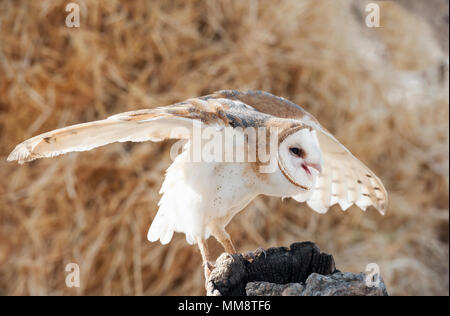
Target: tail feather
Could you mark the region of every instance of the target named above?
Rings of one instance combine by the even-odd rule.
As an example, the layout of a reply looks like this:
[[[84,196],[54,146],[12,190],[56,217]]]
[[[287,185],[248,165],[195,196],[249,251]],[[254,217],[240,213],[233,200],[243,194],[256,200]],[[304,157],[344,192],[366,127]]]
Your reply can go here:
[[[166,219],[165,220],[164,212],[160,211],[159,210],[153,221],[150,227],[148,232],[147,237],[149,241],[154,242],[158,240],[159,239],[163,245],[169,243],[172,238],[174,231],[170,226]]]

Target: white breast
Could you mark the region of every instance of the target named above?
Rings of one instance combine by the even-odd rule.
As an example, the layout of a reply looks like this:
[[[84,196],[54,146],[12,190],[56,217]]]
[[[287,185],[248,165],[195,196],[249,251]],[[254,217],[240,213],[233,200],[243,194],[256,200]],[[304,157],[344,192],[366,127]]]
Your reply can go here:
[[[256,179],[247,170],[246,163],[222,163],[214,162],[208,163],[188,161],[189,151],[188,149],[176,158],[172,165],[168,168],[164,182],[160,191],[163,195],[159,203],[159,209],[148,233],[148,240],[153,241],[160,239],[163,244],[168,243],[171,239],[174,231],[185,233],[188,242],[194,245],[196,236],[206,239],[211,235],[207,228],[208,223],[217,218],[231,217],[247,205],[257,194]]]
[[[189,162],[191,148],[189,142],[184,152],[178,156],[167,170],[165,180],[160,191],[163,195],[159,203],[159,210],[148,232],[148,238],[151,242],[160,239],[164,245],[170,241],[174,232],[185,233],[188,243],[195,244],[195,237],[207,239],[210,235],[207,225],[214,221],[225,227],[231,219],[259,194],[283,197],[291,196],[302,193],[302,190],[288,181],[278,168],[273,173],[261,174],[258,169],[248,163],[196,162]]]

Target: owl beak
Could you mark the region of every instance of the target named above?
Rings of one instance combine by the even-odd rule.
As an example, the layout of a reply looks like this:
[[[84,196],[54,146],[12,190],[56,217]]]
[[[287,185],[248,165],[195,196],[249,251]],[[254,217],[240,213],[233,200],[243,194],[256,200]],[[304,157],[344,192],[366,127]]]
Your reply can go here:
[[[306,163],[306,167],[307,166],[310,168],[312,168],[318,171],[320,175],[322,172],[322,168],[321,164],[313,163]]]

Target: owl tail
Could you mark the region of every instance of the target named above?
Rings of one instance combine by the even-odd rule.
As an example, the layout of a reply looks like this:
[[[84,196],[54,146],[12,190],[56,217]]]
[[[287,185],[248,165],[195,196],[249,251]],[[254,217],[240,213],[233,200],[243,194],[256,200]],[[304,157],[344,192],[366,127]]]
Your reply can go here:
[[[165,212],[161,209],[157,214],[152,223],[147,235],[148,241],[154,242],[159,239],[162,244],[166,244],[170,242],[172,238],[174,231],[169,222],[165,217]]]

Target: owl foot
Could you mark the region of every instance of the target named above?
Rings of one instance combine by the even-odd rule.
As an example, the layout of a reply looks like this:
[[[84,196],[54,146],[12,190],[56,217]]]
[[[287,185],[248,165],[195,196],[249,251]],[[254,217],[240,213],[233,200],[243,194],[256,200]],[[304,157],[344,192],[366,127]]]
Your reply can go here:
[[[214,263],[210,262],[211,261],[207,261],[204,263],[204,267],[205,283],[205,289],[207,289],[208,283],[210,276],[211,272],[215,269],[215,267]]]
[[[208,281],[211,273],[215,268],[215,266],[213,262],[207,261],[204,264],[204,271],[206,282]]]
[[[265,259],[267,256],[267,254],[265,250],[261,247],[260,247],[258,248],[254,251],[255,256],[259,256],[260,254],[264,254]]]

